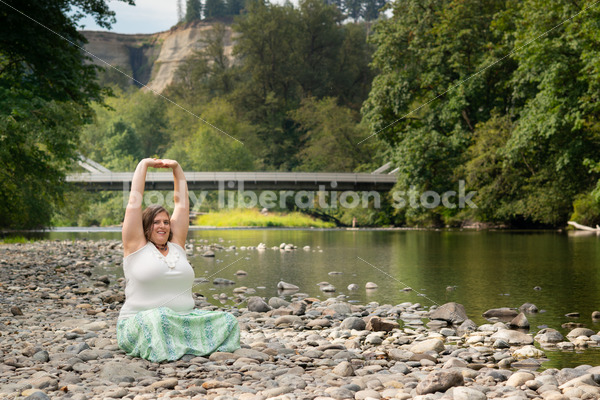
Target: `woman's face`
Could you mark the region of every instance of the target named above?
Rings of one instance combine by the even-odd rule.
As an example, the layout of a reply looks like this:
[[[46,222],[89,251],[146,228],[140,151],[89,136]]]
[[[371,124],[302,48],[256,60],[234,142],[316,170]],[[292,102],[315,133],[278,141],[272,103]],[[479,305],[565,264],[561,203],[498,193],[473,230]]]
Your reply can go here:
[[[163,211],[155,216],[152,227],[151,238],[151,242],[158,244],[165,244],[168,240],[170,232],[170,221],[167,213]]]

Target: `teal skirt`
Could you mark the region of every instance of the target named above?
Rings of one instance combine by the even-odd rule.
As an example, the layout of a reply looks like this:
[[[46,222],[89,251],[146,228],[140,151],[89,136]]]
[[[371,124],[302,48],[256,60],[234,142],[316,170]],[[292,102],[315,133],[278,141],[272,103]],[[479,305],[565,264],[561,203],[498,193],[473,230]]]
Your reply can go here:
[[[204,356],[217,351],[232,352],[240,347],[239,341],[240,333],[236,318],[229,313],[213,311],[194,310],[186,314],[179,314],[166,307],[142,311],[131,317],[117,322],[117,338],[119,347],[132,357],[140,357],[154,362],[171,361],[177,360],[186,354]]]

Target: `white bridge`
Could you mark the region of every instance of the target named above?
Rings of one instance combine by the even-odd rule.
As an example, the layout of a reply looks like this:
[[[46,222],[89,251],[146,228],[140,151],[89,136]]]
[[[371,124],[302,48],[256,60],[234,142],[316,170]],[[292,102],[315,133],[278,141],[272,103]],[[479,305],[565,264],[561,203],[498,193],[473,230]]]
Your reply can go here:
[[[298,172],[185,172],[189,190],[305,190],[322,191],[345,190],[364,191],[390,191],[397,181],[394,171],[387,174],[383,173],[391,167],[391,162],[371,173],[320,173]],[[112,172],[91,160],[82,158],[80,165],[90,172],[84,173],[74,173],[67,176],[67,181],[90,191],[129,191],[134,172]],[[146,190],[173,190],[173,174],[169,172],[148,172],[146,178]]]

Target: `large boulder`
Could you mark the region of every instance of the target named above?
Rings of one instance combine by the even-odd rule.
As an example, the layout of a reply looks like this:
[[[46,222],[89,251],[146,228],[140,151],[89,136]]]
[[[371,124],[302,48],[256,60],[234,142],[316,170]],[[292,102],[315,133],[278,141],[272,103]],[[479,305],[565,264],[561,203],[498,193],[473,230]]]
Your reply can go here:
[[[460,324],[468,319],[464,306],[461,304],[453,302],[449,302],[441,306],[432,312],[430,314],[429,318],[432,320],[442,320],[447,322],[451,324]]]

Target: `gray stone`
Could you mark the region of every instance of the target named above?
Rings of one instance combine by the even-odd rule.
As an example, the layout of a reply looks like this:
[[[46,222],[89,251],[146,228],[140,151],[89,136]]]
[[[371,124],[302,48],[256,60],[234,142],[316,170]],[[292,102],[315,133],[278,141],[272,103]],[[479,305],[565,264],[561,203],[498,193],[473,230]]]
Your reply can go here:
[[[266,312],[271,310],[271,307],[261,298],[257,296],[254,296],[249,298],[247,302],[248,304],[248,311],[255,312]]]
[[[453,302],[449,302],[441,306],[435,310],[430,314],[429,318],[433,320],[442,320],[447,322],[451,324],[460,324],[468,319],[464,306],[461,304]]]
[[[416,342],[410,347],[410,351],[414,353],[424,353],[430,351],[434,351],[439,353],[445,350],[444,345],[442,341],[438,339],[429,339],[421,342]]]
[[[366,325],[365,321],[361,318],[355,317],[349,317],[345,319],[344,319],[340,325],[340,329],[353,330],[355,330],[360,331],[365,330]]]
[[[155,377],[156,373],[134,363],[129,363],[109,362],[102,367],[99,374],[100,378],[116,383],[127,381],[126,377],[130,377],[137,381],[141,378]]]
[[[37,361],[39,361],[43,363],[45,363],[49,361],[49,355],[47,351],[46,350],[42,350],[35,353],[32,358]]]
[[[505,341],[512,345],[524,345],[533,344],[533,336],[521,332],[510,330],[504,329],[500,329],[491,336],[491,340],[496,340],[500,339]]]
[[[326,393],[331,397],[334,399],[338,400],[349,399],[354,399],[354,392],[351,391],[347,389],[339,387],[333,387],[325,389],[325,393]]]
[[[40,391],[37,391],[26,397],[25,396],[25,400],[50,400],[50,399],[45,393]]]
[[[274,309],[283,308],[281,307],[286,307],[291,303],[279,297],[271,297],[268,302],[268,305]]]
[[[469,332],[476,331],[478,327],[477,326],[472,320],[468,319],[467,318],[458,328],[458,332],[459,334],[463,334]]]
[[[535,375],[533,373],[520,371],[514,373],[510,376],[506,382],[506,386],[509,386],[518,388],[525,384],[525,382],[529,381],[530,380],[535,379]]]
[[[458,371],[454,370],[446,371],[442,370],[438,370],[432,372],[422,381],[416,386],[416,393],[419,395],[438,392],[444,392],[450,388],[456,386],[462,386],[464,383],[463,375]]]
[[[351,363],[347,361],[343,361],[337,365],[332,371],[335,374],[339,376],[346,377],[354,375],[354,369]]]
[[[524,303],[520,308],[519,306],[519,311],[525,313],[537,313],[538,311],[538,307],[531,303]]]
[[[268,361],[271,357],[269,355],[259,351],[251,349],[240,348],[233,353],[237,356],[253,359],[254,359],[260,362]]]
[[[401,349],[393,348],[387,350],[387,354],[390,359],[396,361],[401,361],[403,362],[411,360],[414,354],[413,352]]]
[[[295,290],[299,290],[299,287],[295,285],[281,281],[280,281],[277,286],[277,289],[280,290],[285,291],[290,290],[288,291]]]
[[[531,326],[530,325],[528,320],[523,312],[521,312],[513,319],[508,323],[509,326],[515,328],[523,329],[527,329]]]
[[[596,332],[590,329],[586,328],[576,328],[572,330],[567,334],[568,339],[569,338],[575,338],[580,336],[584,336],[589,337],[595,334]]]
[[[462,386],[460,387],[456,387],[452,389],[453,400],[485,400],[487,399],[486,395],[482,392],[474,389]]]
[[[483,317],[486,318],[494,318],[507,319],[511,319],[517,316],[518,314],[516,310],[509,308],[498,308],[494,309],[490,309],[483,313]]]
[[[544,344],[551,343],[558,343],[564,340],[563,335],[558,331],[554,329],[550,328],[544,328],[538,332],[534,339],[540,343]]]

